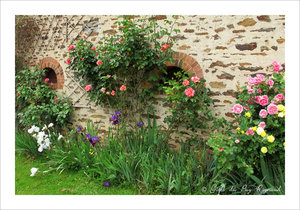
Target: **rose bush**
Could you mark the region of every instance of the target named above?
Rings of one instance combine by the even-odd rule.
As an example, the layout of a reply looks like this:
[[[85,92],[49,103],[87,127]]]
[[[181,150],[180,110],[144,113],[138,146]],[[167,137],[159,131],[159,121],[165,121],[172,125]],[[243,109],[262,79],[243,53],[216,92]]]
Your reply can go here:
[[[285,80],[283,67],[278,62],[273,62],[273,73],[269,75],[258,74],[254,77],[248,78],[248,86],[243,88],[238,97],[237,103],[233,106],[232,110],[239,125],[236,132],[225,134],[221,132],[212,133],[212,134],[207,144],[214,149],[214,155],[217,162],[217,167],[225,173],[233,169],[238,169],[249,174],[254,173],[261,174],[262,167],[259,164],[260,155],[267,159],[269,163],[284,166],[285,154],[285,96]]]
[[[41,70],[37,68],[31,70],[27,68],[17,72],[16,79],[16,123],[18,126],[28,128],[32,125],[43,126],[44,124],[48,124],[52,122],[56,122],[56,126],[60,128],[66,127],[72,112],[72,106],[69,98],[63,97],[57,97],[56,90],[52,89],[51,84],[47,78],[43,79],[45,75],[45,70]]]
[[[166,25],[170,25],[170,29],[162,27],[158,24],[155,18],[141,19],[136,19],[132,16],[123,16],[121,21],[117,21],[118,29],[118,33],[114,34],[106,34],[100,42],[96,45],[84,38],[77,42],[75,46],[70,46],[68,49],[69,57],[66,62],[69,66],[68,68],[74,71],[75,76],[81,79],[82,85],[91,85],[86,87],[90,99],[96,102],[96,104],[108,105],[116,109],[121,110],[125,117],[131,113],[135,116],[140,112],[145,111],[145,107],[153,101],[157,92],[161,87],[159,81],[166,72],[166,61],[173,62],[172,56],[173,52],[171,46],[174,40],[170,36],[172,32],[179,32],[172,28],[176,22],[165,20]],[[166,36],[166,42],[160,43],[158,39],[164,38]]]

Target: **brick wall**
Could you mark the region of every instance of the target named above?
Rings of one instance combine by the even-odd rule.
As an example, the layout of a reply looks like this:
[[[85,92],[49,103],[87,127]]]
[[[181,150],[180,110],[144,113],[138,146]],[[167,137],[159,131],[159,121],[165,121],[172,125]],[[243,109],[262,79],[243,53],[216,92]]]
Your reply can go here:
[[[271,64],[275,60],[284,64],[285,38],[284,30],[285,26],[285,19],[284,15],[261,15],[257,16],[247,15],[208,16],[194,15],[189,15],[177,20],[180,24],[174,28],[181,29],[181,32],[173,35],[177,42],[172,48],[179,53],[174,64],[166,63],[169,65],[175,65],[206,79],[206,86],[212,90],[212,97],[215,103],[213,110],[215,116],[224,117],[232,121],[233,117],[230,111],[232,106],[235,102],[236,93],[241,86],[245,85],[249,76],[258,73],[269,73]],[[75,37],[81,32],[81,35],[87,34],[87,39],[97,44],[102,38],[104,34],[110,33],[111,34],[116,33],[117,25],[113,23],[117,20],[117,16],[104,16],[56,16],[55,19],[51,16],[47,16],[37,17],[37,22],[42,29],[42,33],[35,45],[34,53],[28,54],[28,59],[35,60],[41,59],[42,66],[50,62],[49,66],[54,68],[55,72],[59,75],[59,87],[63,87],[62,91],[69,91],[62,85],[69,82],[70,78],[65,75],[66,71],[67,48]],[[84,125],[87,119],[91,119],[100,125],[100,129],[105,132],[109,125],[109,117],[114,111],[103,107],[96,106],[91,102],[91,108],[76,108],[72,121],[73,125]],[[159,123],[163,125],[163,119],[166,115],[165,113],[166,109],[163,105],[162,101],[163,97],[158,96],[161,100],[159,101],[156,115]],[[175,20],[170,16],[162,16],[157,17],[160,24],[164,25],[164,19]],[[183,58],[183,62],[179,62],[179,58]],[[82,28],[87,25],[90,29]],[[69,18],[69,23],[64,22]],[[77,92],[82,91],[78,88]],[[84,101],[89,100],[85,98]]]

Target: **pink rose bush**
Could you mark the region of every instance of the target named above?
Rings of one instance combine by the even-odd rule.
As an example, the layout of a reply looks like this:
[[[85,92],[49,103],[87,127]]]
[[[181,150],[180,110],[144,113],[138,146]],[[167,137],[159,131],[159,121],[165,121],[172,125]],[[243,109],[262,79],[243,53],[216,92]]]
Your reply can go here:
[[[254,163],[260,163],[260,157],[268,157],[269,162],[275,165],[280,166],[284,165],[285,125],[285,87],[284,68],[277,62],[273,62],[273,74],[266,74],[259,73],[254,76],[247,79],[247,84],[239,94],[236,101],[231,110],[235,118],[235,130],[226,130],[223,135],[220,131],[216,135],[213,131],[207,144],[214,149],[215,160],[217,160],[216,166],[225,173],[234,168],[246,174],[261,173],[261,166]],[[223,148],[224,150],[221,154],[219,148]]]
[[[194,91],[190,86],[189,88],[187,88],[184,92],[189,98],[192,97],[194,97],[195,93],[195,89]]]

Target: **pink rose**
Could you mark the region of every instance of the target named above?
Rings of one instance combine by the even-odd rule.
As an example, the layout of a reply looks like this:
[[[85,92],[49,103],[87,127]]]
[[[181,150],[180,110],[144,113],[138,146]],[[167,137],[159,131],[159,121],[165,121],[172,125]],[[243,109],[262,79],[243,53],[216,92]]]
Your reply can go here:
[[[166,44],[163,44],[161,48],[162,51],[164,51],[168,49],[170,47]]]
[[[264,129],[266,125],[265,122],[260,122],[258,126]]]
[[[274,81],[270,79],[269,79],[265,81],[267,82],[266,83],[272,87],[274,85]]]
[[[266,77],[262,74],[256,74],[256,77],[262,80]]]
[[[268,112],[264,109],[263,109],[259,112],[259,116],[263,118],[266,118],[268,114]]]
[[[216,128],[214,131],[215,135],[217,132]]]
[[[277,113],[278,111],[278,107],[276,105],[272,104],[271,104],[267,107],[268,113],[272,115]]]
[[[92,84],[91,86],[90,84],[86,86],[85,89],[86,91],[90,91],[92,88]]]
[[[255,84],[260,84],[262,82],[261,79],[257,78],[253,78],[255,79]]]
[[[106,90],[105,88],[101,88],[101,90],[104,94]]]
[[[248,89],[248,94],[252,94],[256,92],[255,91],[254,89]]]
[[[99,59],[96,63],[98,66],[102,64],[103,62],[100,60]]]
[[[50,85],[51,86],[55,85],[51,82]]]
[[[67,66],[68,65],[71,63],[71,59],[69,58],[66,62]]]
[[[188,80],[186,78],[183,82],[184,87],[185,86],[188,86],[190,84]]]
[[[248,79],[248,84],[252,86],[252,85],[256,84],[256,79],[251,77],[249,78]]]
[[[255,96],[255,100],[256,98],[255,103],[259,104],[259,102],[261,98],[261,96]]]
[[[274,104],[278,104],[278,101],[273,101],[272,99],[271,103]]]
[[[248,128],[250,129],[246,132],[246,135],[250,135],[248,134],[253,135],[254,135],[254,130],[253,132],[252,128]]]
[[[232,112],[238,114],[240,114],[243,110],[243,106],[239,104],[235,104],[232,109]]]
[[[225,149],[221,147],[219,149],[220,153],[221,152]]]
[[[274,72],[276,72],[276,73],[283,69],[283,67],[276,61],[275,61],[272,63]]]
[[[56,98],[53,100],[56,102],[58,102],[58,99]]]
[[[68,47],[68,51],[70,51],[75,48],[72,44],[71,46]]]
[[[247,112],[249,109],[249,107],[247,107],[243,106],[243,107]]]
[[[92,51],[96,50],[96,47],[92,47],[91,50],[94,50]]]
[[[118,51],[117,55],[120,56],[120,53]]]
[[[187,88],[185,91],[185,94],[189,97],[193,97],[195,95],[195,91],[190,87],[191,88]]]
[[[260,97],[259,102],[260,105],[265,106],[269,104],[269,99],[267,95],[264,95]]]
[[[115,96],[113,95],[115,95],[115,91],[113,89],[111,92],[111,95]]]
[[[275,100],[279,101],[283,101],[284,99],[284,95],[283,94],[279,94],[274,97],[275,99]]]
[[[46,77],[45,82],[49,82],[49,78],[47,78]]]
[[[120,88],[121,91],[126,91],[126,86],[124,85],[123,84]]]
[[[199,82],[199,77],[195,76],[196,77],[192,77],[191,80],[195,83]]]
[[[258,93],[262,93],[262,91],[260,87],[257,91]]]
[[[81,56],[81,60],[84,60],[83,56],[82,58]]]
[[[236,145],[237,144],[240,142],[237,138],[235,141]]]

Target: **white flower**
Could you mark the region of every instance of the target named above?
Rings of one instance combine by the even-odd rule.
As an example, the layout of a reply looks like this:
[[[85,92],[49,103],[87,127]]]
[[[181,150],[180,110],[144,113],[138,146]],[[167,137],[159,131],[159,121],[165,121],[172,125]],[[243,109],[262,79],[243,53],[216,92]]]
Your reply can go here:
[[[28,128],[28,133],[30,133],[30,135],[33,131],[33,129],[31,127],[29,130]]]
[[[34,131],[38,133],[40,130],[40,128],[38,127],[34,127]]]
[[[48,137],[47,139],[46,137],[45,142],[46,147],[49,147],[51,143]]]
[[[35,134],[31,135],[35,138],[38,136]]]
[[[47,125],[44,125],[43,129],[42,127],[42,131],[46,130],[47,129]]]
[[[38,133],[38,138],[44,138],[45,134],[45,132],[43,131]]]
[[[55,124],[52,123],[51,122],[48,126],[49,129],[51,127]]]
[[[278,118],[279,117],[283,118],[284,115],[283,112],[281,112],[278,114]]]
[[[35,174],[38,170],[38,168],[31,168],[30,172],[31,170],[31,175],[29,176],[34,176]]]
[[[265,131],[264,130],[262,127],[258,127],[256,131],[258,135],[262,135],[260,134]]]
[[[60,139],[64,137],[60,134],[58,138],[59,141]]]
[[[43,150],[43,145],[39,145],[41,146],[38,148],[39,153],[40,152],[44,151]]]

